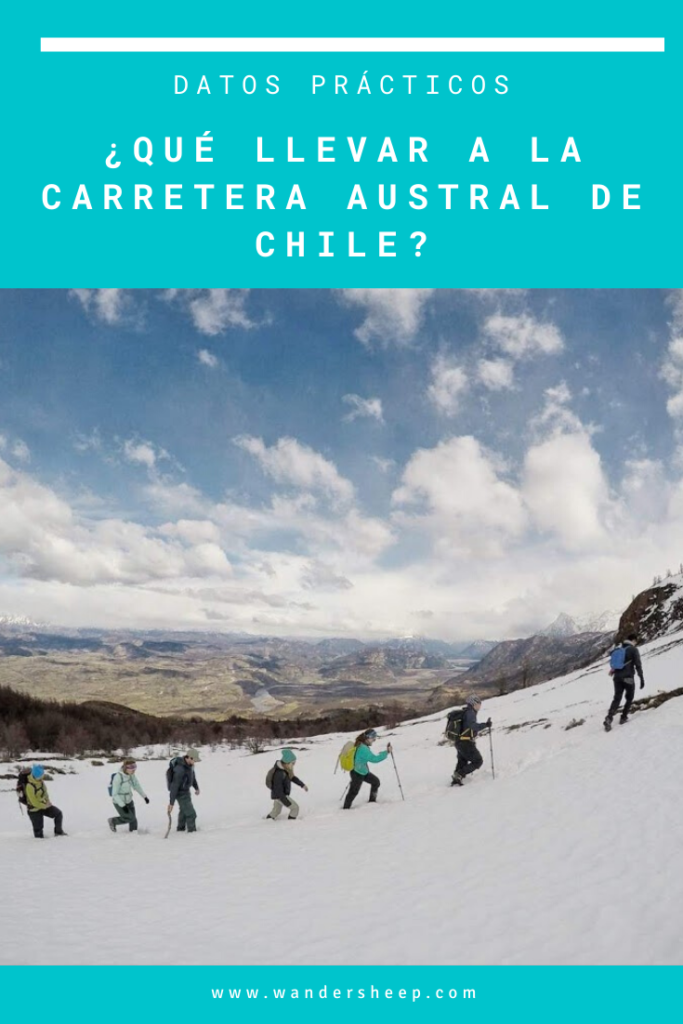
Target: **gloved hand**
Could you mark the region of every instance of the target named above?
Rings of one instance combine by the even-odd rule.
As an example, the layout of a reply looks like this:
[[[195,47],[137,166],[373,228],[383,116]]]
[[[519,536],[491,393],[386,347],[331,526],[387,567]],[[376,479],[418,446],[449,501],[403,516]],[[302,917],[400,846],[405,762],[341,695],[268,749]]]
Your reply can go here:
[[[641,680],[640,683],[640,689],[643,689],[645,685],[644,680]]]
[[[149,804],[150,803],[149,798],[145,796],[144,799],[145,804]]]
[[[486,723],[486,726],[490,729],[492,726],[492,720],[489,716],[489,718]]]

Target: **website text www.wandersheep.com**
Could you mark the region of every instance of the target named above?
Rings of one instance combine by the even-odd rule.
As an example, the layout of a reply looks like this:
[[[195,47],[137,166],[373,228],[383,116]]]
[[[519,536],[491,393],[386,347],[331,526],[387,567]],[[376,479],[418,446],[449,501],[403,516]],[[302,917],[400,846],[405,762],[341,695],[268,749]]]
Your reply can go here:
[[[237,999],[258,1000],[270,998],[284,1000],[294,999],[377,1000],[404,1000],[412,1003],[426,999],[444,1000],[465,999],[476,999],[476,993],[474,988],[457,989],[453,987],[436,988],[429,991],[416,988],[378,988],[374,986],[353,988],[333,988],[326,985],[319,989],[309,988],[279,988],[267,989],[239,988],[211,989],[212,998],[217,1000],[222,999],[232,1000]]]

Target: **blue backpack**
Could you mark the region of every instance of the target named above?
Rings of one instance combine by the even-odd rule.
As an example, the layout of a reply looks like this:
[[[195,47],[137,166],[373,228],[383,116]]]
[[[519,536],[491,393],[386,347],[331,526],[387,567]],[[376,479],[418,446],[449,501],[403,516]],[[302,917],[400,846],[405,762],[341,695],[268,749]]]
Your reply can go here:
[[[107,789],[109,796],[112,797],[113,795],[113,781],[115,777],[118,772],[114,772],[111,776]]]
[[[610,668],[614,671],[619,671],[625,668],[627,660],[627,647],[619,646],[610,654]]]

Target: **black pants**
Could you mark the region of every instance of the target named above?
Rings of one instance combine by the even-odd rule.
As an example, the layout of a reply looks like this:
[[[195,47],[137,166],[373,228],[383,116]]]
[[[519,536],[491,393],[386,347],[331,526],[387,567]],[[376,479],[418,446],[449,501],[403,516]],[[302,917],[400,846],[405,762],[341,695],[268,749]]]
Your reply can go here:
[[[134,802],[132,801],[124,806],[114,803],[114,807],[118,815],[112,819],[115,825],[128,824],[131,832],[137,830],[138,826]]]
[[[44,817],[46,817],[54,819],[54,831],[55,835],[59,835],[63,833],[62,825],[63,817],[61,810],[53,805],[41,811],[37,811],[29,810],[28,814],[33,828],[34,836],[38,838],[43,838]]]
[[[455,772],[462,777],[463,777],[479,769],[483,763],[483,759],[474,741],[466,740],[456,741],[456,749],[458,756]]]
[[[364,775],[359,774],[355,770],[351,770],[350,775],[351,780],[344,805],[344,809],[349,809],[360,790],[363,783],[368,783],[371,787],[370,791],[369,802],[375,802],[377,798],[377,794],[380,784],[380,779],[370,772]]]
[[[635,690],[635,678],[623,678],[615,674],[613,678],[614,688],[614,698],[610,706],[607,718],[612,719],[619,707],[623,695],[625,695],[625,700],[622,712],[622,717],[626,717],[630,710],[634,698]]]

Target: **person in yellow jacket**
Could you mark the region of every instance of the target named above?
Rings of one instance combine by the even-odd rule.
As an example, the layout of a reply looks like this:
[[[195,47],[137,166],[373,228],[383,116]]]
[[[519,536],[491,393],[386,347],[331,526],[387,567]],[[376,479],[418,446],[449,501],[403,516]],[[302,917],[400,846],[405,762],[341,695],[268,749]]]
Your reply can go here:
[[[35,838],[44,838],[44,817],[53,818],[55,836],[62,836],[66,835],[62,828],[63,816],[61,810],[52,804],[44,780],[44,767],[39,764],[34,765],[26,783],[25,791],[28,815],[32,825]]]

